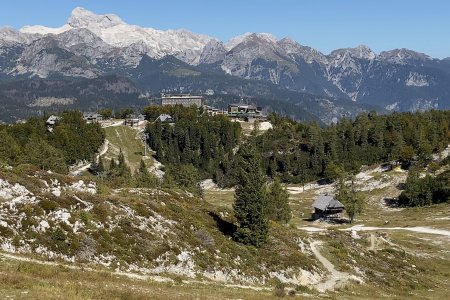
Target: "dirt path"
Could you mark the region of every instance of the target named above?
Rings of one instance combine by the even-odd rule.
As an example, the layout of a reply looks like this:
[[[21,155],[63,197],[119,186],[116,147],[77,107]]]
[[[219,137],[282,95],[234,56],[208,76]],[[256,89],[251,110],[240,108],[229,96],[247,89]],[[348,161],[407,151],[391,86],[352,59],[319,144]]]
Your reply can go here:
[[[120,121],[116,121],[111,123],[105,124],[104,122],[101,126],[103,127],[101,128],[114,127],[118,126],[123,125],[124,120],[123,122],[123,120],[118,120]]]
[[[77,176],[83,172],[89,169],[91,165],[91,163],[87,163],[87,164],[81,166],[70,172],[69,174],[73,176]],[[101,148],[100,152],[96,155],[96,160],[100,160],[98,159],[107,152],[109,147],[109,142],[106,138]]]
[[[370,247],[368,249],[372,251],[374,251],[376,248],[376,238],[374,234],[371,234],[370,237]]]
[[[413,227],[367,227],[363,225],[356,225],[349,228],[341,229],[338,230],[345,231],[356,231],[354,232],[363,231],[381,231],[385,230],[389,231],[396,230],[401,230],[415,232],[420,233],[440,235],[450,237],[450,230],[438,229],[426,227],[419,227],[421,226]],[[308,232],[322,232],[328,230],[327,228],[323,228],[308,226],[304,227],[298,227],[298,229],[304,230]]]
[[[432,234],[441,235],[445,236],[450,237],[450,232],[449,230],[439,229],[424,227],[371,227],[367,227],[363,225],[356,225],[354,226],[346,229],[342,229],[340,230],[347,231],[365,231],[386,230],[402,230],[420,233]]]
[[[325,292],[329,290],[333,290],[337,287],[343,286],[350,280],[362,281],[355,276],[348,273],[337,271],[334,266],[331,262],[321,255],[317,247],[323,244],[321,241],[314,241],[310,242],[310,246],[313,253],[317,258],[324,266],[327,270],[330,273],[325,281],[319,283],[314,287],[321,293]]]
[[[61,266],[72,270],[76,270],[101,273],[106,272],[117,276],[121,276],[136,280],[173,283],[175,281],[171,278],[157,275],[144,275],[135,273],[116,271],[107,271],[109,270],[102,271],[98,270],[88,267],[82,267],[60,263],[35,259],[8,253],[0,252],[0,258],[4,258],[18,261],[34,263],[36,264],[50,266]],[[249,285],[231,284],[224,283],[211,281],[191,280],[182,280],[183,284],[194,284],[213,285],[224,286],[222,287],[241,289],[246,289],[258,291],[269,291],[272,289],[266,287]]]

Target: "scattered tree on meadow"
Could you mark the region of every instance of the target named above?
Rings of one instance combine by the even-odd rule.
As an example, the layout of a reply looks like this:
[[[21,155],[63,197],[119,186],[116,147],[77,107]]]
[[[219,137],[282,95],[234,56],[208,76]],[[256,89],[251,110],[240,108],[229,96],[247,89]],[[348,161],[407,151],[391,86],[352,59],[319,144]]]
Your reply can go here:
[[[360,214],[364,208],[364,199],[362,195],[355,190],[353,178],[347,178],[343,176],[337,181],[336,199],[342,203],[349,218],[350,223],[353,223],[354,218],[356,214]]]
[[[437,171],[442,167],[436,162],[434,161],[432,162],[428,165],[428,170],[435,176]]]
[[[235,216],[238,222],[238,228],[235,234],[235,238],[239,241],[245,244],[249,244],[258,247],[264,244],[268,237],[269,228],[268,215],[268,205],[266,187],[266,179],[261,167],[261,159],[253,146],[249,144],[244,144],[238,152],[239,157],[238,172],[238,183],[235,192],[235,201],[233,205]]]
[[[288,223],[291,218],[291,210],[289,206],[289,195],[285,188],[282,186],[280,178],[276,177],[274,181],[269,188],[268,199],[268,215],[271,220],[283,223]]]
[[[167,168],[165,176],[165,181],[166,185],[174,184],[179,187],[183,189],[193,193],[199,196],[202,196],[202,190],[200,186],[200,178],[197,169],[191,164],[186,165],[179,165],[175,167],[171,167]]]
[[[156,187],[158,184],[158,178],[153,174],[149,172],[145,163],[142,159],[140,165],[138,169],[135,174],[135,178],[137,187],[145,188]]]

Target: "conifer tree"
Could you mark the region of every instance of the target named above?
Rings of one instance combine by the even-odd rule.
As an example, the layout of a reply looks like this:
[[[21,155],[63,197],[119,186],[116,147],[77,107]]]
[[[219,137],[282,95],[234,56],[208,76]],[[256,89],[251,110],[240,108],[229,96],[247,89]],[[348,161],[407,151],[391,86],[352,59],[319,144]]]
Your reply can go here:
[[[111,158],[110,162],[110,166],[109,169],[111,173],[114,169],[115,171],[115,169],[117,165],[114,158]]]
[[[268,237],[269,228],[268,215],[266,185],[266,180],[261,168],[261,159],[253,145],[242,145],[239,155],[238,185],[235,191],[235,201],[233,205],[235,216],[239,224],[238,228],[235,234],[235,238],[239,241],[245,244],[249,244],[258,247],[264,244]]]
[[[118,157],[118,164],[117,168],[118,172],[118,175],[122,177],[128,177],[131,175],[131,171],[129,167],[127,166],[124,155],[121,149]]]
[[[39,166],[43,170],[51,170],[55,172],[61,173],[65,173],[67,171],[67,167],[65,163],[64,155],[62,151],[50,145],[44,140],[40,139],[36,136],[32,136],[29,142],[25,146],[24,156],[23,161]]]
[[[289,206],[289,195],[285,188],[281,184],[281,180],[277,176],[274,181],[270,187],[270,190],[268,196],[268,205],[269,217],[271,220],[283,223],[288,223],[291,218],[291,210]]]
[[[354,183],[353,177],[348,179],[352,182],[348,184],[345,177],[341,177],[338,182],[337,190],[336,195],[336,199],[344,205],[346,212],[349,217],[349,222],[352,223],[356,214],[358,214],[362,212],[364,208],[364,198],[355,190],[353,181]]]
[[[105,168],[102,157],[99,157],[99,161],[97,167],[98,173],[101,174],[105,172]]]
[[[142,159],[140,165],[135,175],[136,182],[138,187],[156,187],[158,182],[158,179],[154,175],[149,172],[145,163]]]

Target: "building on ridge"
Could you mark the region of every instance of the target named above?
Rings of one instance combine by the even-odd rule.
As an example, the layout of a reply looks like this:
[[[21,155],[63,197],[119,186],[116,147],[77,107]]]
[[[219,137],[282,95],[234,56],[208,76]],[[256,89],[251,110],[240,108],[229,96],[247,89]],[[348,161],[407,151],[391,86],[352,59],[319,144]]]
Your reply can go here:
[[[173,105],[182,105],[186,107],[193,106],[191,105],[196,105],[197,107],[201,107],[203,98],[201,95],[181,94],[162,94],[161,97],[161,104],[162,106]]]

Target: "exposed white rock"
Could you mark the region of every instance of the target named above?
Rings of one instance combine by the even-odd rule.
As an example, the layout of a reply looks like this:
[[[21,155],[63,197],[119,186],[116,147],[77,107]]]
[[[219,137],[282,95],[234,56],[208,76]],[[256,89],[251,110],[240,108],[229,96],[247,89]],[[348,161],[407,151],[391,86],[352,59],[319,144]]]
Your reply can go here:
[[[92,194],[96,194],[97,192],[97,190],[95,182],[91,182],[87,184],[85,184],[83,180],[79,180],[78,182],[72,183],[69,188],[75,191],[83,192]]]
[[[137,43],[143,43],[146,47],[146,54],[152,57],[160,58],[167,55],[174,55],[188,63],[193,64],[198,64],[203,47],[213,39],[209,36],[193,33],[184,29],[163,31],[150,28],[144,28],[134,25],[130,25],[126,23],[117,16],[113,14],[99,15],[93,13],[85,9],[79,7],[74,9],[66,24],[58,28],[50,28],[42,26],[25,26],[20,31],[24,33],[44,35],[51,34],[61,34],[74,29],[84,28],[92,32],[108,44],[112,46],[122,48],[130,46]]]
[[[49,107],[53,105],[70,105],[74,103],[77,99],[73,98],[66,98],[46,97],[39,97],[27,106],[32,107]]]
[[[398,109],[399,102],[398,104],[398,102],[394,102],[396,103],[393,103],[389,105],[388,105],[384,108],[389,111],[393,111]]]
[[[6,200],[10,207],[10,209],[15,209],[16,204],[27,203],[32,203],[36,202],[36,197],[29,191],[23,186],[17,183],[12,185],[7,181],[0,179],[0,199]]]
[[[421,87],[425,87],[430,85],[428,79],[427,81],[427,76],[420,74],[416,72],[410,72],[408,77],[405,81],[406,86],[412,86]]]
[[[38,231],[44,232],[50,227],[48,222],[45,220],[41,220],[37,228],[35,229]]]

